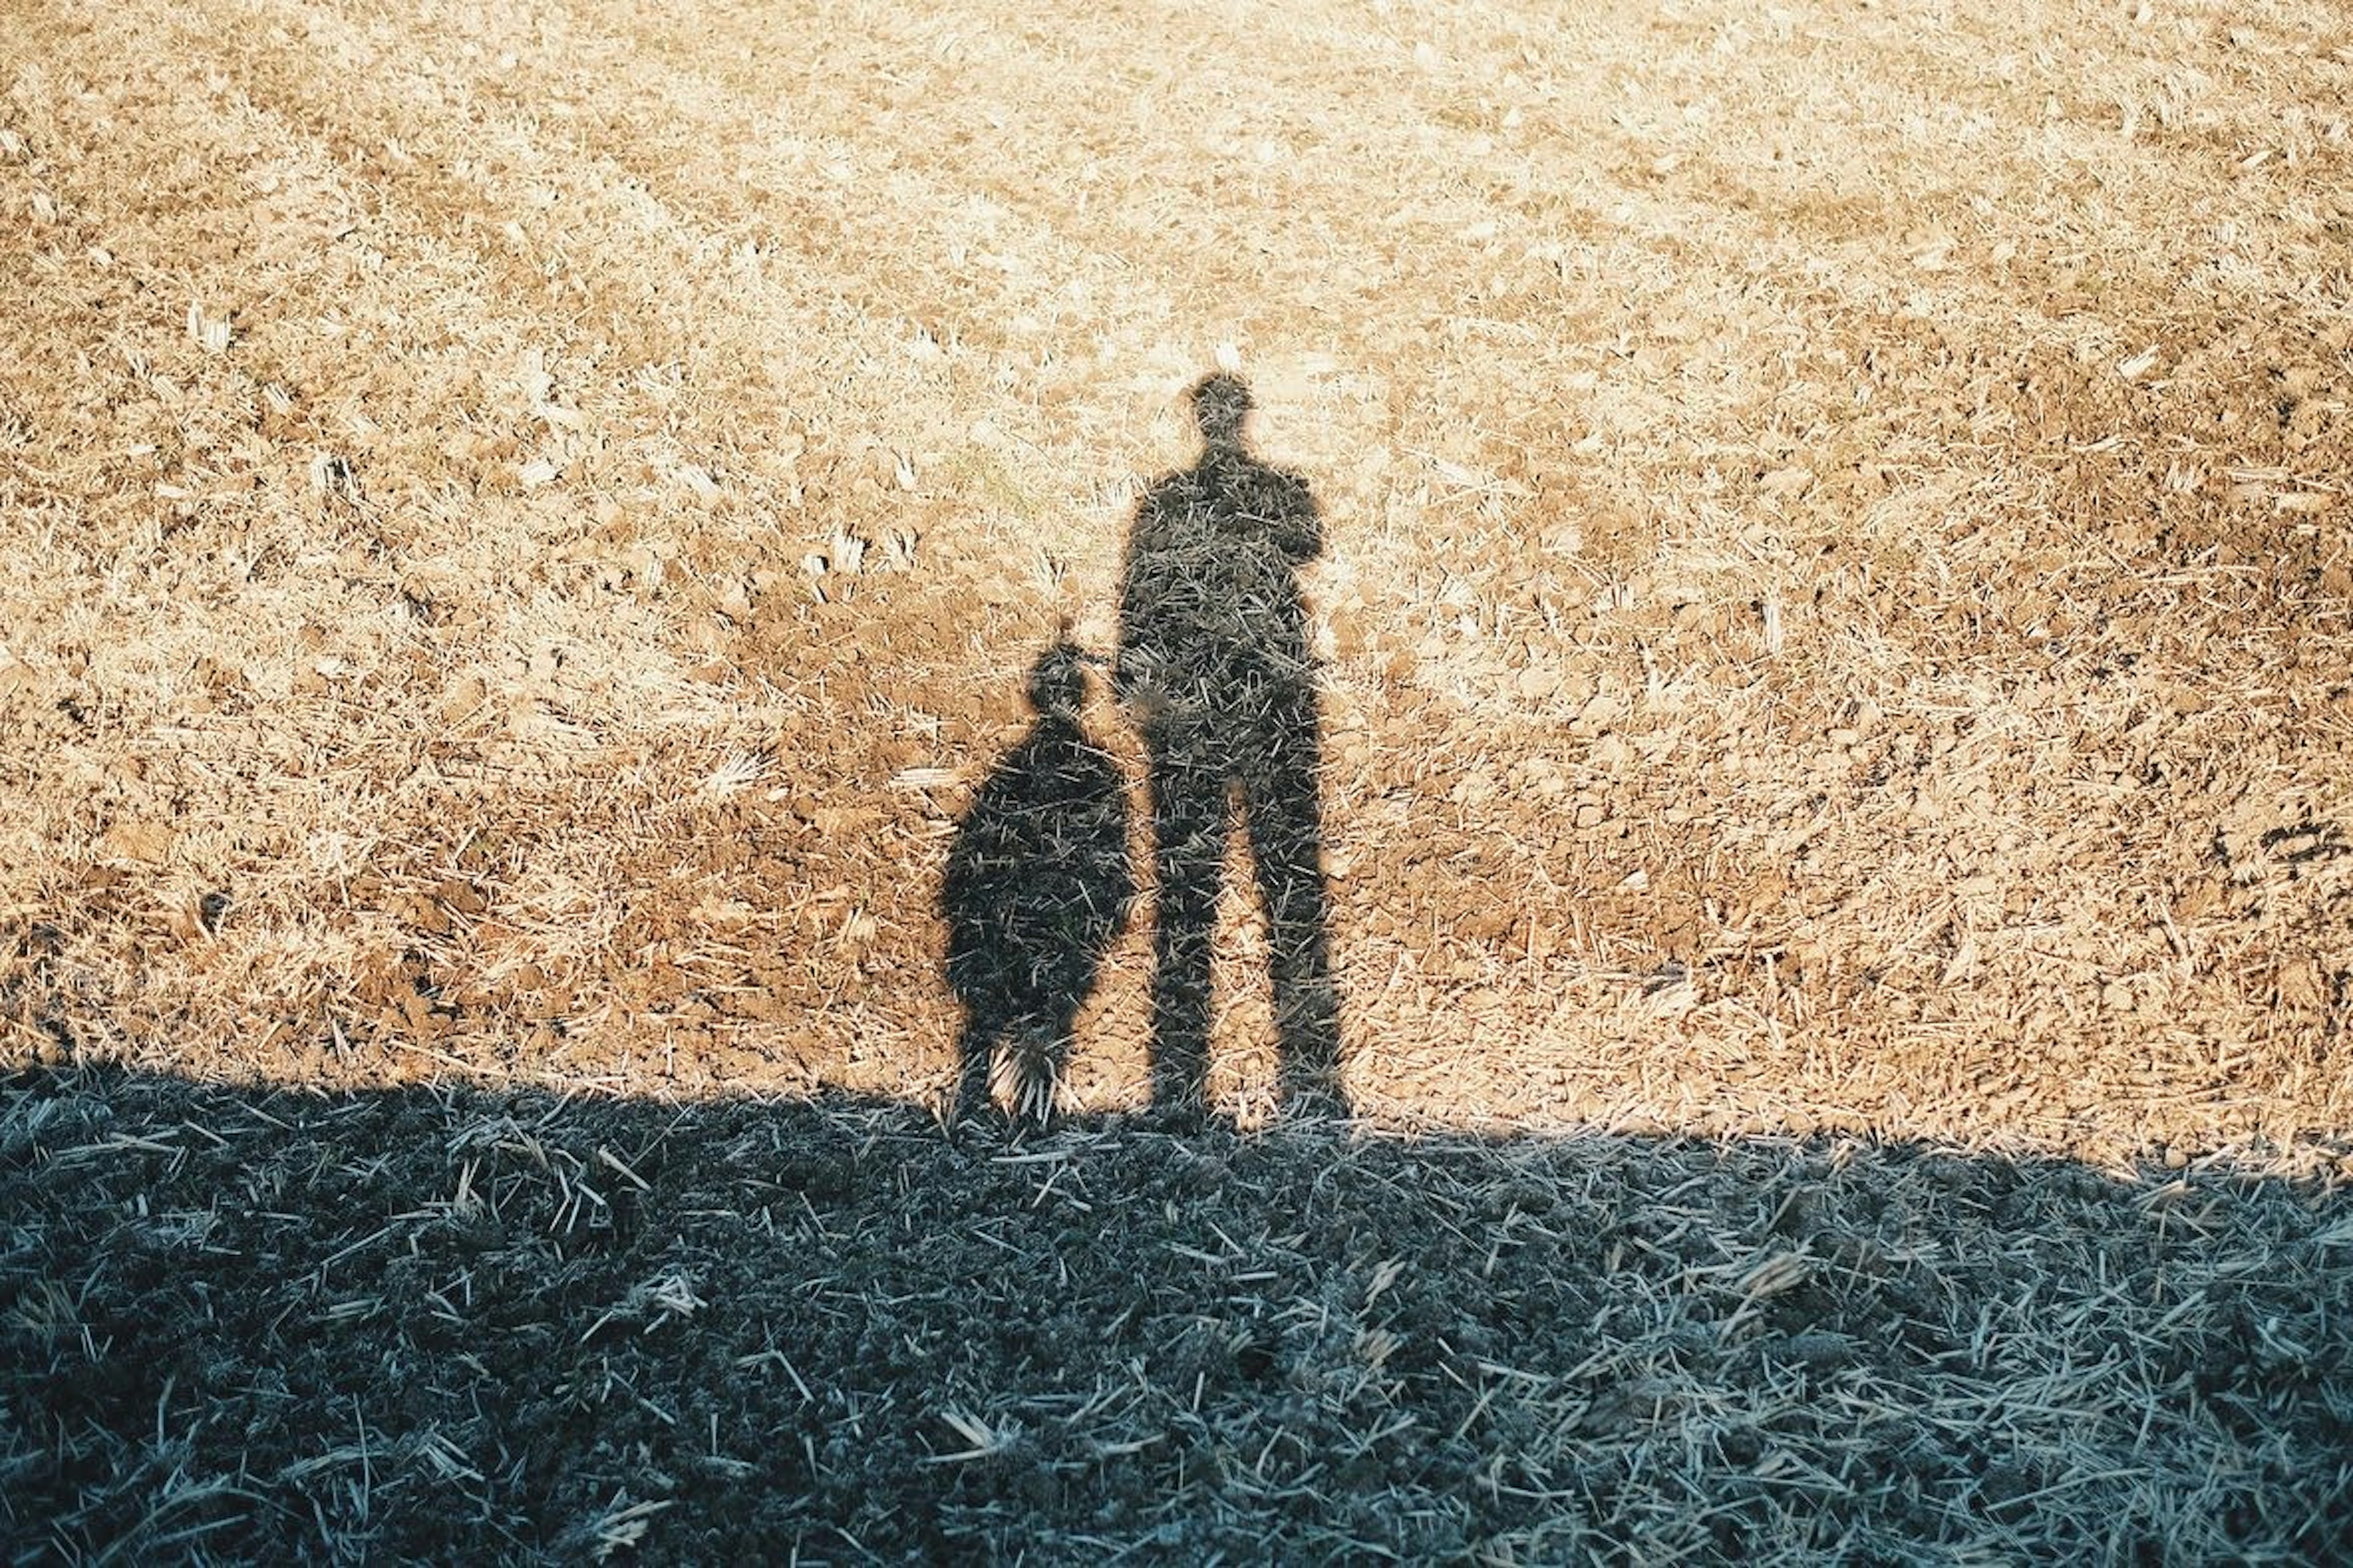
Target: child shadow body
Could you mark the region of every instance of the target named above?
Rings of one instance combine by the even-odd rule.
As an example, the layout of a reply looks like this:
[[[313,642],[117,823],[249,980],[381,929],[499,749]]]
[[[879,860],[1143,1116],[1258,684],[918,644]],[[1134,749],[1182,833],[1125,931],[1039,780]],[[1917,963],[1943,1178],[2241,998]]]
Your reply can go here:
[[[1127,845],[1128,814],[1122,780],[1112,760],[1089,742],[1079,719],[1086,688],[1086,654],[1065,640],[1042,654],[1030,669],[1027,689],[1037,721],[985,780],[960,826],[947,858],[941,898],[948,931],[945,974],[965,1010],[955,1114],[960,1121],[987,1107],[1000,1052],[1014,1114],[1048,1122],[1069,1058],[1076,1016],[1094,987],[1103,962],[1134,903],[1135,884]]]

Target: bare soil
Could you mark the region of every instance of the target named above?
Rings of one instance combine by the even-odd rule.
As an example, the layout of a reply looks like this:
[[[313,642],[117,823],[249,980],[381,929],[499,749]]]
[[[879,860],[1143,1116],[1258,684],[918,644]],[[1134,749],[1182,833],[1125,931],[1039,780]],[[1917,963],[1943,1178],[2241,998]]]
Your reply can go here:
[[[956,1070],[937,882],[953,822],[1024,721],[1022,675],[1063,624],[1106,650],[1135,499],[1194,453],[1179,393],[1220,363],[1249,377],[1262,450],[1314,487],[1325,538],[1307,585],[1322,701],[1324,829],[1350,1096],[1385,1120],[1720,1132],[1840,1131],[2104,1159],[2303,1141],[2353,1123],[2353,773],[2349,31],[2336,5],[1668,7],[1547,22],[1483,5],[918,16],[886,7],[54,3],[21,5],[0,44],[0,704],[5,704],[0,1011],[14,1054],[361,1087],[447,1079],[673,1094],[816,1090],[941,1099]],[[1271,1098],[1262,926],[1240,897],[1225,911],[1212,1090],[1250,1122]],[[1142,1099],[1145,921],[1112,955],[1071,1077],[1075,1105],[1111,1111]],[[1093,716],[1142,788],[1131,725]]]
[[[1626,5],[1557,15],[1474,1],[1015,7],[616,0],[10,0],[0,42],[0,1062],[11,1075],[8,1506],[34,1552],[575,1553],[608,1538],[693,1557],[739,1528],[815,1552],[1244,1555],[1262,1527],[1287,1552],[1551,1559],[1577,1550],[2331,1556],[2344,1530],[2342,1193],[2353,1161],[2353,24],[2331,0]],[[1035,1166],[944,1140],[965,1057],[943,891],[958,831],[1034,723],[1025,677],[1056,642],[1114,650],[1139,502],[1198,456],[1183,394],[1214,370],[1250,385],[1251,451],[1313,492],[1319,547],[1281,622],[1302,641],[1300,916],[1260,909],[1240,822],[1217,907],[1186,914],[1214,981],[1197,1076],[1215,1117],[1184,1138],[1153,1123],[1149,704],[1096,687],[1073,721],[1109,760],[1142,889],[1129,920],[1097,932],[1057,1092],[1070,1124]],[[1353,1108],[1345,1130],[1274,1114],[1303,1060]],[[1770,1352],[1792,1300],[1870,1353]],[[1072,1289],[1048,1351],[973,1342]],[[488,1225],[510,1321],[488,1323],[464,1238]],[[1277,1016],[1283,963],[1318,975],[1312,1029]],[[2001,1360],[2018,1334],[2046,1336],[2048,1384]],[[1525,1164],[1549,1207],[1489,1211]],[[1798,1191],[1836,1237],[1773,1229]],[[621,1235],[634,1191],[664,1228]]]

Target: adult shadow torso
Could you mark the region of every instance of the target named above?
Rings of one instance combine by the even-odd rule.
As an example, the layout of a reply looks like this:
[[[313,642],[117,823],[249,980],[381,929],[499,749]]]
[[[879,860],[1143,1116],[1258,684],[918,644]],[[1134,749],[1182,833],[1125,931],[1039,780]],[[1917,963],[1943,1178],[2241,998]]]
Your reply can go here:
[[[1240,815],[1270,930],[1270,963],[1285,1103],[1295,1110],[1345,1111],[1338,1077],[1338,1010],[1329,956],[1329,902],[1322,868],[1319,711],[1298,570],[1322,552],[1321,518],[1306,481],[1250,454],[1241,437],[1250,398],[1238,377],[1214,376],[1195,388],[1192,400],[1205,445],[1194,466],[1159,479],[1139,504],[1131,535],[1120,611],[1119,692],[1136,720],[1146,749],[1158,896],[1153,989],[1152,1097],[1160,1109],[1197,1112],[1205,1106],[1214,928],[1229,821]]]

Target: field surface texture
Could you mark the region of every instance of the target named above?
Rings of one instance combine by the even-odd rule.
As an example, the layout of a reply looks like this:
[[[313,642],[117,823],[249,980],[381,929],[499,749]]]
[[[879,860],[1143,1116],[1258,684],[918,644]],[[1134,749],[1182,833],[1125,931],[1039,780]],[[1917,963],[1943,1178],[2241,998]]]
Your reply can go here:
[[[996,5],[0,0],[0,1533],[24,1556],[741,1555],[1039,1559],[1892,1557],[2327,1560],[2353,1543],[2353,16],[2328,3]]]
[[[2285,1184],[2193,1166],[2164,1184],[2114,1180],[2072,1162],[2013,1162],[1846,1141],[1339,1137],[1315,1128],[1168,1133],[1080,1118],[1046,1143],[944,1138],[919,1110],[843,1100],[684,1105],[417,1089],[322,1098],[107,1077],[0,1086],[0,1465],[18,1555],[569,1561],[633,1550],[654,1561],[1415,1562],[2341,1562],[2353,1545],[2346,1435],[2353,1409],[2353,1223]]]

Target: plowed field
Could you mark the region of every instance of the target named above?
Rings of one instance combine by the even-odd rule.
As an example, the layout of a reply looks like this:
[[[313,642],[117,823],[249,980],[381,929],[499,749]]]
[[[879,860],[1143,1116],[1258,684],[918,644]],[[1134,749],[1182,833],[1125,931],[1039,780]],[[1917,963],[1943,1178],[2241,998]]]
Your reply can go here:
[[[1609,1139],[1644,1173],[1694,1150],[1905,1150],[2143,1184],[2240,1171],[2302,1215],[2321,1342],[2232,1339],[2287,1425],[2349,1408],[2342,1208],[2353,1072],[2353,19],[2330,3],[1431,5],[1086,5],[6,0],[0,40],[0,1061],[53,1130],[119,1102],[150,1142],[219,1118],[122,1098],[327,1091],[437,1128],[460,1096],[569,1096],[620,1119],[712,1100],[820,1101],[905,1131],[947,1110],[960,1073],[943,889],[952,846],[998,763],[1036,730],[1028,672],[1061,638],[1109,661],[1130,637],[1139,510],[1202,452],[1185,394],[1216,372],[1250,388],[1249,451],[1313,496],[1295,588],[1305,745],[1288,751],[1309,856],[1271,879],[1243,817],[1212,922],[1205,1147],[1481,1137]],[[1113,1192],[1156,1191],[1122,1131],[1152,1095],[1155,704],[1127,668],[1073,716],[1124,790],[1140,892],[1082,1002],[1059,1089],[1071,1149],[1110,1147]],[[1271,1132],[1292,1024],[1271,988],[1305,930],[1327,972],[1349,1128]],[[2111,1552],[2317,1552],[2346,1461],[2301,1448],[2235,1534],[2113,1536]],[[1555,1555],[1527,1510],[1383,1534],[1306,1506],[1287,1551]],[[68,1477],[72,1417],[23,1384],[15,1407],[75,1552],[159,1538]],[[1959,1492],[1917,1514],[1875,1501],[1862,1541],[2006,1552],[2070,1541],[2032,1505],[2006,1538]],[[1643,1537],[1622,1491],[1579,1493],[1593,1544],[1822,1550],[1769,1509],[1715,1536],[1699,1481],[1686,1535]],[[12,1242],[12,1289],[95,1289],[105,1206]],[[1050,1556],[1246,1550],[1132,1511],[1089,1526],[1043,1502]],[[2095,1520],[2211,1462],[2128,1478],[2129,1447],[2015,1485]],[[860,1550],[1018,1552],[1010,1501],[973,1511]],[[5,1151],[7,1185],[54,1205],[56,1141],[35,1128]],[[83,1348],[43,1294],[13,1322],[44,1357]],[[1697,1196],[1746,1269],[1774,1233]],[[339,1492],[317,1541],[368,1550],[367,1511]],[[522,1553],[604,1540],[526,1528],[469,1491]],[[1395,1255],[1477,1272],[1472,1255],[1419,1231]],[[158,1418],[143,1383],[100,1422],[122,1432]],[[245,1517],[206,1552],[290,1542]]]

